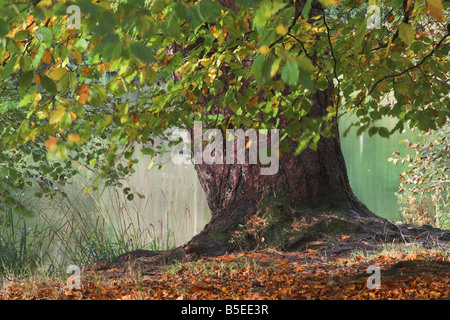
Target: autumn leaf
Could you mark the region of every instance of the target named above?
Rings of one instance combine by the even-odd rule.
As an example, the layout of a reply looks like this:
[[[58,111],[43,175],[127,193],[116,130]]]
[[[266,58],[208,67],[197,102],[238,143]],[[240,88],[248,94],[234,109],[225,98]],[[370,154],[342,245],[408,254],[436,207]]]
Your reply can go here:
[[[288,28],[281,24],[276,27],[276,32],[279,34],[284,36],[285,35],[288,33]]]
[[[263,45],[265,46],[260,47],[258,51],[259,51],[259,53],[263,54],[267,54],[270,50],[270,49],[267,45]]]
[[[52,152],[56,151],[57,147],[57,143],[59,142],[59,139],[55,137],[50,137],[44,144],[45,147],[48,148],[49,151]]]
[[[89,75],[90,71],[90,70],[89,66],[86,66],[82,68],[82,76],[87,77]]]
[[[50,64],[52,60],[52,51],[50,50],[46,50],[46,51],[41,60],[43,63]]]
[[[88,98],[89,98],[90,86],[89,84],[81,84],[77,89],[75,93],[79,96],[78,101],[78,102],[83,103],[83,104],[87,102]]]
[[[68,140],[74,143],[79,143],[81,140],[80,136],[77,134],[69,134],[68,136]]]
[[[427,1],[429,5],[430,6],[428,6],[430,14],[433,18],[440,22],[445,22],[445,19],[443,13],[443,8],[442,1],[440,0],[429,0]]]
[[[72,121],[74,121],[78,118],[77,117],[75,113],[71,111],[70,114]]]
[[[251,98],[248,103],[248,107],[250,108],[254,107],[257,103],[258,102],[258,98],[259,97],[255,96]]]
[[[56,110],[52,112],[52,114],[49,120],[49,124],[55,124],[59,123],[65,114],[66,112],[66,108],[61,105],[56,106]]]
[[[48,76],[53,80],[55,81],[59,81],[67,72],[68,71],[64,68],[57,68],[48,72]]]

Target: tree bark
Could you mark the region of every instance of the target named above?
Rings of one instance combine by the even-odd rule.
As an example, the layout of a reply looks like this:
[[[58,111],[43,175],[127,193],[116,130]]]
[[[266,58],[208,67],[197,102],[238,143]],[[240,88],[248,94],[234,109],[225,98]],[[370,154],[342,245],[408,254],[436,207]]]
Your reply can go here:
[[[330,123],[333,127],[334,137],[328,138],[321,137],[316,152],[308,148],[297,156],[293,153],[283,153],[279,159],[279,171],[273,175],[261,175],[261,164],[249,164],[248,158],[244,164],[227,164],[225,159],[227,150],[223,150],[224,164],[196,164],[195,166],[201,186],[205,192],[207,201],[212,215],[211,221],[200,234],[194,237],[186,246],[187,250],[202,254],[218,255],[237,248],[232,234],[239,233],[238,229],[252,219],[253,216],[259,216],[262,210],[274,210],[270,202],[277,203],[283,212],[278,212],[283,223],[291,224],[298,219],[305,218],[305,211],[310,219],[319,220],[324,213],[340,213],[351,219],[368,219],[381,222],[382,220],[367,209],[354,195],[349,182],[344,158],[341,149],[337,123]],[[331,85],[328,90],[315,92],[314,103],[310,116],[323,116],[326,112],[325,107],[330,105],[330,98],[332,91]],[[292,232],[276,244],[279,247],[283,247],[296,236],[297,232]],[[291,149],[295,150],[298,143],[292,140],[288,142]],[[315,241],[319,237],[317,234],[309,237]],[[249,244],[237,244],[246,248]]]
[[[307,149],[298,156],[293,153],[283,153],[280,158],[279,172],[274,175],[261,175],[260,170],[262,166],[248,163],[242,165],[236,164],[201,164],[195,166],[201,184],[204,190],[213,217],[236,201],[259,202],[264,196],[285,197],[290,197],[297,203],[313,206],[341,207],[358,212],[362,215],[369,215],[369,210],[357,200],[350,186],[345,163],[340,144],[338,128],[334,128],[335,138],[320,138],[317,151]],[[331,104],[319,104],[318,99],[328,99],[329,91],[316,92],[315,113],[322,115],[326,112],[321,105],[327,106]],[[290,149],[295,150],[298,142],[289,141]]]
[[[320,224],[316,227],[324,229],[320,231],[292,230],[292,224],[303,219],[319,221],[322,214],[339,213],[354,221],[349,222],[339,218],[349,228],[343,228],[342,232],[357,229],[360,223],[355,221],[359,219],[368,219],[381,223],[382,219],[373,214],[367,207],[358,200],[351,189],[341,148],[337,122],[326,124],[333,126],[334,137],[328,138],[321,137],[316,151],[308,149],[297,156],[292,152],[282,154],[279,159],[279,171],[274,175],[260,175],[261,165],[248,163],[248,158],[244,164],[226,164],[224,151],[224,164],[196,164],[196,169],[200,183],[205,193],[212,215],[211,221],[200,234],[194,237],[185,247],[187,251],[199,254],[218,255],[240,247],[253,248],[265,235],[273,239],[268,233],[274,233],[276,240],[267,245],[283,248],[297,249],[305,243],[319,239],[320,233],[333,231],[334,222],[324,227]],[[309,117],[318,117],[327,114],[326,108],[332,104],[333,85],[331,80],[326,90],[316,92],[313,97],[313,104]],[[277,211],[279,223],[261,222],[269,225],[258,229],[242,227],[256,217],[262,218],[262,210]],[[220,0],[221,4],[235,11],[239,11],[233,0]],[[312,16],[321,14],[319,2],[313,1],[314,5],[310,12]],[[220,80],[225,84],[223,90],[227,90],[227,71],[224,67]],[[291,150],[296,150],[298,142],[290,140],[288,144]],[[281,236],[279,229],[280,224],[291,231]],[[300,13],[303,5],[299,1],[296,5],[296,15]],[[241,87],[241,94],[245,94],[249,81]],[[226,108],[222,111],[226,116],[234,113]],[[288,119],[280,118],[282,125],[287,126]],[[274,210],[273,203],[278,203],[279,208]],[[248,238],[248,233],[252,234],[251,239],[242,240]]]

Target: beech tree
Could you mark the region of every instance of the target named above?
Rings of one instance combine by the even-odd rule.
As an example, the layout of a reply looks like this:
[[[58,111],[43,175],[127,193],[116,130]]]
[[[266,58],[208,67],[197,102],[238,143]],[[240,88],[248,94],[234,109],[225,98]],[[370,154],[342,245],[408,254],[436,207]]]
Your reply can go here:
[[[0,19],[2,112],[0,138],[0,175],[3,189],[21,189],[30,184],[40,184],[42,193],[51,193],[54,181],[63,182],[77,173],[73,162],[86,166],[108,185],[121,185],[120,179],[132,171],[136,149],[152,158],[165,151],[154,141],[175,127],[192,130],[195,121],[201,121],[204,130],[215,128],[225,133],[227,129],[279,130],[279,171],[272,175],[261,175],[262,163],[197,163],[195,167],[212,213],[211,221],[200,234],[176,251],[182,254],[220,254],[236,249],[272,246],[286,250],[297,250],[319,246],[339,250],[338,242],[348,235],[365,244],[417,235],[426,229],[399,226],[377,216],[356,198],[350,186],[340,145],[338,123],[342,115],[353,112],[358,118],[346,131],[386,137],[407,127],[425,131],[443,126],[449,119],[449,32],[448,2],[429,0],[361,1],[357,0],[283,1],[227,0],[169,1],[164,0],[104,1],[34,1],[21,3],[3,0]],[[384,116],[396,119],[396,126],[392,131],[376,123]],[[14,203],[10,191],[4,191],[0,201]],[[137,103],[126,100],[126,93],[138,93]],[[449,239],[448,233],[434,230],[436,237]],[[25,165],[31,158],[34,166]]]

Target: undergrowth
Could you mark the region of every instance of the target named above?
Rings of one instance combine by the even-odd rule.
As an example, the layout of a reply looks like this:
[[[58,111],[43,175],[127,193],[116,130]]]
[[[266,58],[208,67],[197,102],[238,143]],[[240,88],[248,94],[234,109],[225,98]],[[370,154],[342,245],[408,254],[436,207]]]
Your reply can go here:
[[[96,262],[111,261],[120,254],[137,249],[154,250],[164,250],[172,248],[177,244],[172,230],[164,227],[161,221],[159,226],[145,224],[140,213],[131,211],[125,202],[121,202],[120,197],[112,197],[118,201],[115,206],[107,206],[98,198],[91,196],[86,200],[81,201],[64,196],[58,199],[39,199],[39,205],[30,203],[30,207],[35,214],[34,217],[25,217],[17,213],[11,208],[0,208],[0,279],[18,279],[48,276],[58,274],[66,275],[66,268],[70,265],[85,266]]]

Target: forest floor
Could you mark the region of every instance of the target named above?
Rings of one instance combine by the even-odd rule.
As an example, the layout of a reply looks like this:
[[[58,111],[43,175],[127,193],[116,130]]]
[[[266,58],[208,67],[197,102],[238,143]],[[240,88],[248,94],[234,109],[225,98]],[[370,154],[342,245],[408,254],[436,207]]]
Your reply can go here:
[[[327,255],[322,252],[310,249],[302,252],[281,252],[272,249],[230,254],[212,258],[202,258],[189,262],[179,262],[166,266],[149,265],[139,259],[119,264],[100,263],[81,269],[80,289],[68,289],[67,278],[41,278],[0,282],[0,299],[11,300],[23,299],[42,300],[212,300],[220,299],[235,300],[256,300],[260,299],[279,300],[322,300],[331,299],[335,300],[406,299],[422,299],[427,300],[450,299],[450,247],[441,247],[425,248],[415,244],[386,245],[372,252],[353,251],[336,255]],[[370,284],[375,284],[376,273],[368,272],[370,266],[380,269],[380,288],[369,289]]]

